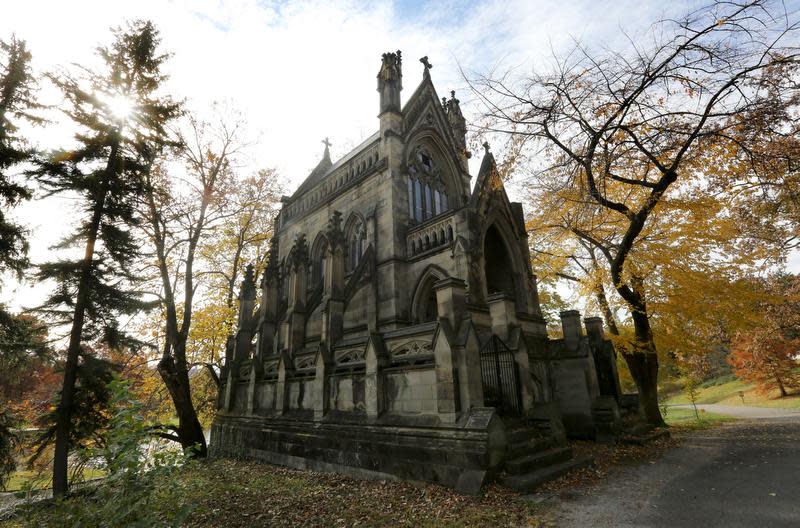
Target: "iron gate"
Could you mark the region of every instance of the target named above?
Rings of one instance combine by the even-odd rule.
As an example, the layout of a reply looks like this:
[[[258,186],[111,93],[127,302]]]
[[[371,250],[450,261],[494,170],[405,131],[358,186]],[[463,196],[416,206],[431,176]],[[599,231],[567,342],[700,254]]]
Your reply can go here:
[[[483,345],[480,352],[481,377],[483,389],[485,406],[495,407],[500,414],[508,416],[521,414],[522,409],[518,370],[513,353],[498,336],[493,334],[489,340]]]

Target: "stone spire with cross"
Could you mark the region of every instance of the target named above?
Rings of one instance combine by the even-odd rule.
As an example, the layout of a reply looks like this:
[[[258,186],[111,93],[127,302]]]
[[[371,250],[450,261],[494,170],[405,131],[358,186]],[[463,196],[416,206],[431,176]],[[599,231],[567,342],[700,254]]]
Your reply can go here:
[[[430,69],[434,68],[433,67],[433,64],[429,62],[428,56],[423,57],[418,60],[423,64],[424,68],[423,75],[424,78],[430,78]]]
[[[332,145],[328,137],[325,137],[325,138],[322,142],[325,146],[323,157],[324,158],[330,159],[330,154],[329,147]]]

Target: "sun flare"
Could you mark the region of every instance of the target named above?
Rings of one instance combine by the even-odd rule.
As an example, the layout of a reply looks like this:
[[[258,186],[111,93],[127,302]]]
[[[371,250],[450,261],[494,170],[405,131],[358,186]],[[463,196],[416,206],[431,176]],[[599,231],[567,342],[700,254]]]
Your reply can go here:
[[[106,104],[111,114],[115,118],[121,121],[123,121],[129,118],[133,112],[135,106],[130,98],[121,94],[117,94],[115,95],[111,95],[106,98]]]

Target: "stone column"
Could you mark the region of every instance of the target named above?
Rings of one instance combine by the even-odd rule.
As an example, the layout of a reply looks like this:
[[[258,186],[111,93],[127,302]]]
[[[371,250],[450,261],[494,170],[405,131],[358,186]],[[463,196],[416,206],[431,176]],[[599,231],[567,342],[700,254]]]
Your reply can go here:
[[[330,353],[324,343],[320,343],[315,362],[316,371],[313,386],[313,399],[314,421],[321,421],[329,409],[329,375],[331,366],[331,360]]]
[[[305,237],[302,233],[297,239],[290,255],[292,269],[289,281],[289,297],[288,302],[289,322],[287,347],[293,357],[296,352],[304,347],[305,335],[305,309],[307,282],[308,260],[308,248]]]
[[[253,323],[256,293],[255,289],[254,270],[252,265],[248,265],[241,286],[239,297],[240,305],[237,326],[236,342],[234,352],[234,361],[238,363],[249,358],[252,343],[253,331]]]
[[[327,236],[328,242],[323,299],[323,311],[321,341],[327,344],[330,350],[343,337],[344,287],[344,275],[346,252],[346,245],[344,235],[341,226],[341,215],[340,211],[334,211],[327,228]]]
[[[581,329],[580,314],[578,310],[568,310],[559,312],[561,320],[565,346],[568,351],[573,352],[578,350],[581,337]]]
[[[461,279],[448,278],[438,282],[434,286],[437,298],[437,310],[440,324],[447,340],[448,347],[437,345],[434,351],[437,374],[437,397],[440,411],[456,413],[458,408],[463,413],[474,407],[483,406],[483,394],[480,373],[479,343],[466,308],[466,284]],[[450,404],[451,393],[453,398],[457,398],[459,404]],[[454,393],[457,382],[458,393]]]
[[[535,389],[533,385],[530,368],[530,361],[526,344],[521,331],[512,336],[512,331],[519,327],[514,299],[506,293],[500,292],[487,297],[492,325],[492,332],[504,342],[510,348],[513,353],[518,376],[520,396],[522,404],[522,411],[527,414],[533,409]],[[517,338],[515,342],[510,341],[513,337]]]
[[[367,345],[365,360],[365,405],[367,417],[372,420],[377,419],[380,414],[385,408],[383,388],[383,376],[380,371],[387,366],[389,362],[382,340],[378,335],[372,335]]]
[[[507,342],[510,334],[510,329],[518,324],[514,299],[506,293],[500,292],[491,295],[487,297],[492,325],[492,332],[505,342]]]
[[[467,316],[466,305],[466,285],[463,280],[455,278],[447,278],[438,282],[434,285],[437,299],[437,313],[439,318],[448,320],[453,329],[457,330],[463,319]]]
[[[589,317],[584,319],[584,323],[595,357],[595,363],[600,390],[603,395],[613,396],[618,402],[622,394],[617,367],[615,350],[612,344],[605,339],[603,318],[597,317]]]
[[[278,236],[272,236],[268,260],[261,282],[261,295],[260,318],[258,328],[257,356],[259,365],[263,366],[264,358],[274,355],[276,351],[277,314],[279,301],[279,277],[278,250]]]
[[[289,387],[287,379],[294,371],[294,367],[285,350],[281,354],[278,365],[278,377],[276,385],[275,406],[276,414],[281,415],[285,413],[289,406],[288,396],[289,394]]]

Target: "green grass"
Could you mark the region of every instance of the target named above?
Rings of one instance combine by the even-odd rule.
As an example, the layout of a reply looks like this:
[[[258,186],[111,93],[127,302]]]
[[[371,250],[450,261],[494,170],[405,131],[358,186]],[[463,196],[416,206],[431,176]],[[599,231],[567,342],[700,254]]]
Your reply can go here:
[[[673,408],[668,409],[665,419],[668,425],[683,429],[705,429],[722,423],[735,421],[737,419],[732,417],[715,413],[698,410],[697,415],[693,408]]]
[[[21,491],[27,484],[33,490],[50,489],[53,476],[47,472],[41,475],[39,472],[30,470],[20,470],[14,472],[11,476],[4,491],[9,492]],[[82,476],[83,480],[90,480],[102,477],[106,474],[100,469],[87,468],[83,470]]]
[[[739,394],[740,391],[744,392],[744,405],[758,407],[800,408],[800,394],[792,394],[784,398],[780,398],[777,389],[767,394],[763,394],[756,390],[755,386],[739,380],[733,380],[713,385],[714,380],[707,381],[698,388],[696,402],[697,404],[707,404],[742,405],[742,400]],[[691,403],[688,396],[684,391],[668,399],[666,403],[670,405]]]

